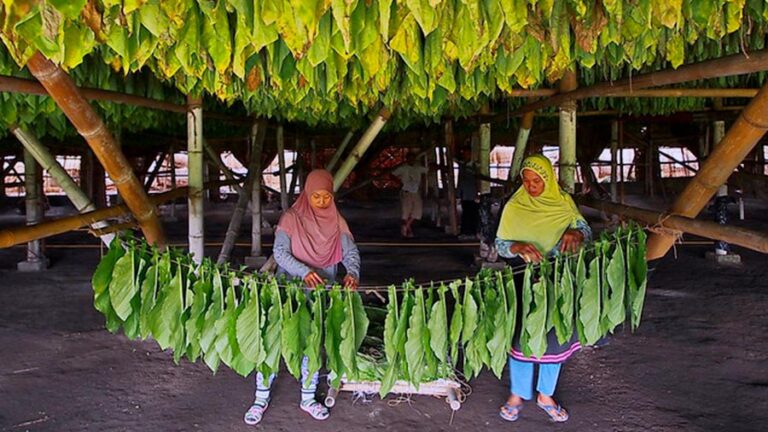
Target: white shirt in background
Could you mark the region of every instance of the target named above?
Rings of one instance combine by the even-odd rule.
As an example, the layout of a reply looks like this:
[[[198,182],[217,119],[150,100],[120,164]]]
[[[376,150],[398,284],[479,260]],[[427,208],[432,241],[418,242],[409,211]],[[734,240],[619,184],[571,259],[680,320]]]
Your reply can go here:
[[[421,182],[421,176],[427,173],[427,169],[422,166],[415,166],[404,164],[401,165],[393,171],[393,175],[397,176],[401,181],[403,185],[401,190],[412,193],[418,193]]]

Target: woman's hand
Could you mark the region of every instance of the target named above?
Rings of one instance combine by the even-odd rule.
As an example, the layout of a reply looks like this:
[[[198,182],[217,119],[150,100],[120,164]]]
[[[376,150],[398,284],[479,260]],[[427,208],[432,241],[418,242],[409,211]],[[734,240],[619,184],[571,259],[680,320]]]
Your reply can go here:
[[[323,285],[324,283],[323,279],[314,271],[310,271],[303,279],[307,287],[313,289]]]
[[[576,229],[568,229],[562,236],[559,249],[561,253],[567,252],[574,253],[578,252],[584,239],[584,236],[582,232]]]
[[[343,285],[345,289],[348,289],[353,291],[357,290],[359,283],[359,281],[353,276],[348,274],[344,277],[343,281]]]
[[[540,262],[543,258],[542,254],[538,250],[534,245],[530,243],[520,242],[515,242],[510,248],[510,252],[517,255],[521,256],[525,262],[531,262],[536,263]]]

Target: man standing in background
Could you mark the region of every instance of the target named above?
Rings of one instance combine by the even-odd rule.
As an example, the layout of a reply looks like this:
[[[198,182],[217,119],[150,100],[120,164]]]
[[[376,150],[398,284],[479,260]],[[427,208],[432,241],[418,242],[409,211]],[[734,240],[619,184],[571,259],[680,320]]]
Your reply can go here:
[[[422,209],[423,203],[420,194],[420,187],[427,172],[426,168],[418,164],[416,158],[412,153],[408,153],[406,157],[406,163],[401,165],[393,171],[393,175],[399,178],[402,184],[400,195],[402,212],[401,219],[401,236],[409,238],[414,237],[412,225],[415,220],[420,220],[422,216]]]

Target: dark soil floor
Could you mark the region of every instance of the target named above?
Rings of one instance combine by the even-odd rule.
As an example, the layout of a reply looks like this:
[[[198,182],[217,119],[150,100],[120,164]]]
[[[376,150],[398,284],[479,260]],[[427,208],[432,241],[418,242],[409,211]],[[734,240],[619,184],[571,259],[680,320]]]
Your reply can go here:
[[[241,417],[252,401],[252,382],[223,367],[214,377],[203,363],[174,365],[169,353],[160,351],[154,342],[133,342],[104,330],[102,316],[93,308],[90,278],[101,255],[96,243],[80,231],[49,240],[52,268],[42,273],[18,273],[14,264],[23,257],[23,248],[0,249],[0,431],[236,431],[259,430],[278,431],[441,430],[678,431],[764,431],[768,422],[768,307],[768,257],[738,248],[745,264],[736,268],[717,267],[703,257],[711,245],[694,242],[677,248],[677,260],[671,255],[659,262],[650,280],[643,323],[635,334],[619,333],[598,349],[587,349],[574,357],[564,366],[556,396],[572,414],[569,423],[554,426],[534,404],[527,404],[516,424],[501,421],[497,410],[508,394],[508,376],[499,380],[487,371],[470,383],[472,389],[461,409],[453,415],[444,400],[425,396],[354,401],[350,394],[341,394],[329,420],[317,423],[298,409],[299,384],[285,373],[278,379],[269,411],[260,427],[247,427]],[[395,202],[376,206],[344,205],[359,242],[364,264],[364,283],[383,284],[413,277],[418,281],[450,278],[473,272],[473,245],[432,247],[384,246],[368,242],[395,239],[398,231]],[[221,241],[231,208],[221,207],[209,215],[209,241]],[[768,208],[750,202],[746,225],[768,231]],[[456,242],[435,228],[421,227],[417,241]],[[183,242],[186,231],[186,220],[166,225],[173,239]],[[0,218],[0,227],[21,223],[20,217],[10,211]],[[248,250],[245,246],[237,249],[238,259]],[[218,249],[212,246],[206,253],[214,255]]]

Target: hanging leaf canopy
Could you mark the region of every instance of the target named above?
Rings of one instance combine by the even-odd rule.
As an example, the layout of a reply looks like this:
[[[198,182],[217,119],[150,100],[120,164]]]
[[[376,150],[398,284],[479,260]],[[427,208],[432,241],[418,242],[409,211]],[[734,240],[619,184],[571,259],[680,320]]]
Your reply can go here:
[[[0,4],[0,36],[16,64],[21,67],[36,50],[68,70],[87,76],[104,69],[98,63],[107,64],[114,80],[149,68],[153,76],[186,94],[210,93],[226,103],[241,100],[248,112],[289,121],[338,126],[356,124],[379,105],[398,106],[394,122],[400,126],[436,120],[445,115],[460,116],[472,114],[484,103],[502,98],[509,90],[543,86],[556,82],[568,68],[577,65],[584,83],[618,78],[642,71],[663,69],[741,51],[764,48],[768,6],[763,0],[218,0],[21,0]],[[635,102],[634,111],[665,111],[696,108],[695,100],[669,107]],[[50,113],[53,102],[40,102],[40,111]]]

